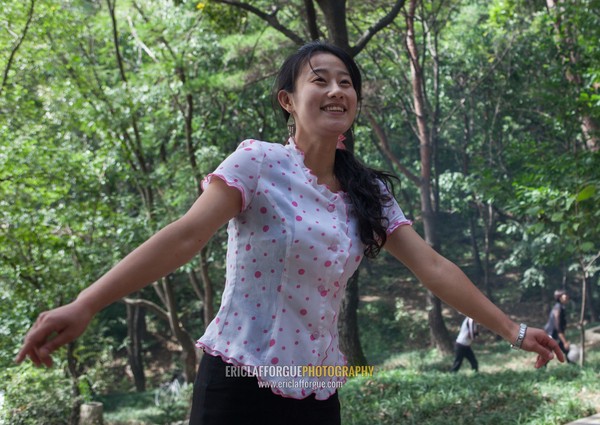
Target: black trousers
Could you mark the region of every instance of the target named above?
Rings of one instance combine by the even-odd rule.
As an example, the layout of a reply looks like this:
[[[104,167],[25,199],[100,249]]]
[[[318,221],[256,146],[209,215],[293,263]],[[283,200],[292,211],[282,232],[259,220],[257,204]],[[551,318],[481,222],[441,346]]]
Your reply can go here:
[[[316,400],[313,395],[301,400],[283,397],[275,394],[268,388],[259,388],[256,377],[226,377],[226,364],[221,358],[204,354],[200,363],[194,387],[192,410],[189,425],[242,425],[246,424],[279,425],[311,424],[318,425],[341,425],[340,406],[337,392],[326,400]]]
[[[571,362],[568,357],[569,350],[566,349],[562,341],[557,336],[556,340],[558,343],[559,347],[564,354],[565,355],[565,359],[567,363],[571,363]]]
[[[455,343],[455,358],[454,363],[450,371],[453,372],[457,372],[460,368],[465,357],[471,364],[473,371],[478,371],[478,363],[474,353],[471,347],[467,346],[457,343]]]

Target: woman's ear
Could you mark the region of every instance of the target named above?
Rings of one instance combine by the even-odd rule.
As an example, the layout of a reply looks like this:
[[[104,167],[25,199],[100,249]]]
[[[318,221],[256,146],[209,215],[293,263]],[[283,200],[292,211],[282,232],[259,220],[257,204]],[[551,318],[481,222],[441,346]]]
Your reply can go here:
[[[281,107],[291,114],[293,111],[293,105],[291,96],[288,92],[284,90],[280,90],[277,95],[277,98]]]

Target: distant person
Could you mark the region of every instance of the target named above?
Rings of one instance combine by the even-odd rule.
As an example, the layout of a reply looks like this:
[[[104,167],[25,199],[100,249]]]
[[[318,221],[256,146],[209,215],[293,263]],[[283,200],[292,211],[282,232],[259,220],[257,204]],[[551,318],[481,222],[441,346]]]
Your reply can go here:
[[[568,356],[570,349],[570,344],[565,335],[567,323],[565,307],[569,300],[569,295],[564,289],[559,289],[554,292],[554,297],[556,302],[549,315],[548,320],[544,328],[547,333],[555,340],[558,342],[560,348],[565,355],[567,362],[571,362]]]
[[[456,265],[437,253],[413,228],[392,196],[390,175],[363,166],[343,144],[344,133],[349,134],[360,109],[361,78],[358,66],[346,51],[325,43],[315,42],[305,45],[285,61],[276,80],[274,95],[278,108],[289,125],[289,138],[285,144],[248,139],[203,181],[204,192],[184,216],[162,229],[84,291],[71,303],[41,314],[26,336],[16,362],[29,358],[36,365],[52,365],[51,353],[81,335],[96,313],[115,301],[158,280],[190,261],[224,223],[229,223],[226,283],[218,313],[196,345],[204,350],[193,395],[190,425],[265,424],[341,424],[337,389],[345,380],[345,376],[299,376],[269,375],[235,378],[226,376],[230,366],[302,366],[343,367],[347,362],[339,346],[338,317],[346,283],[357,269],[363,256],[373,257],[384,248],[414,273],[423,285],[443,300],[503,337],[515,347],[538,354],[534,367],[540,368],[556,356],[562,362],[564,357],[556,342],[545,331],[514,322],[478,290]]]
[[[471,347],[472,342],[478,335],[478,325],[471,317],[466,317],[463,321],[458,335],[455,342],[455,359],[452,367],[450,371],[453,372],[457,372],[460,368],[465,357],[470,363],[472,368],[476,373],[478,370],[478,362],[474,353]]]

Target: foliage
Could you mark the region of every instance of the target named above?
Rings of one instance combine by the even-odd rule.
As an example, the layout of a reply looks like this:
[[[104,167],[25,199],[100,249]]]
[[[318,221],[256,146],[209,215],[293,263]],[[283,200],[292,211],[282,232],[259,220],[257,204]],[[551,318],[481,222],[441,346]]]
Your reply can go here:
[[[193,384],[187,384],[180,385],[176,379],[165,387],[163,386],[155,391],[155,405],[160,410],[160,414],[154,419],[157,423],[171,423],[186,417],[190,409],[192,396]]]
[[[530,266],[524,273],[525,283],[535,282],[539,285],[544,285],[543,267],[549,267],[555,264],[563,264],[565,268],[574,273],[587,273],[592,276],[599,265],[592,263],[600,248],[596,245],[600,234],[600,216],[595,206],[599,200],[600,181],[588,177],[573,193],[567,188],[562,190],[545,185],[537,187],[517,187],[514,211],[521,214],[525,211],[533,219],[522,224],[525,230],[519,232],[524,238],[518,249],[513,251],[513,256],[498,264],[500,268],[511,262],[513,266],[523,264],[523,260],[530,260]],[[591,269],[581,270],[592,260]],[[505,229],[510,232],[515,232],[506,225]],[[592,176],[591,172],[585,175]]]
[[[588,368],[580,369],[576,366],[551,364],[548,369],[535,370],[522,354],[518,359],[511,359],[516,355],[503,344],[487,344],[485,352],[481,354],[479,347],[475,347],[481,367],[480,373],[462,372],[451,374],[440,368],[441,362],[448,368],[452,359],[427,356],[426,351],[406,353],[394,362],[396,366],[390,370],[381,370],[372,377],[353,378],[340,390],[340,400],[342,407],[342,423],[355,425],[376,423],[383,424],[445,424],[449,423],[466,424],[525,424],[548,425],[568,422],[595,413],[594,401],[600,392],[597,369],[600,359],[596,350]]]
[[[117,2],[114,29],[106,2],[77,0],[36,2],[28,32],[24,35],[30,2],[0,1],[3,13],[0,37],[0,71],[7,71],[0,95],[0,367],[11,381],[19,379],[11,363],[22,336],[37,313],[68,301],[152,233],[183,214],[199,194],[198,182],[246,137],[281,142],[287,131],[271,110],[269,91],[274,70],[295,44],[252,14],[215,1],[199,2],[166,0]],[[598,0],[563,3],[564,30],[576,29],[569,40],[579,62],[566,62],[564,38],[557,37],[553,17],[540,2],[464,0],[421,2],[416,23],[425,76],[429,117],[438,116],[431,124],[436,136],[435,169],[443,252],[470,271],[487,255],[493,272],[491,290],[519,299],[534,287],[553,288],[564,277],[579,299],[578,284],[587,272],[596,306],[600,297],[598,261],[593,262],[600,249],[600,189],[598,153],[586,148],[580,127],[583,113],[600,121],[600,64]],[[364,105],[355,127],[356,151],[368,164],[397,171],[382,153],[367,113],[373,114],[387,136],[391,150],[407,170],[418,177],[419,161],[411,102],[410,65],[403,50],[405,29],[401,14],[390,27],[373,38],[357,58],[365,75]],[[126,337],[123,309],[119,305],[102,312],[81,341],[78,353],[83,374],[93,382],[88,396],[120,387],[109,366]],[[371,304],[360,307],[361,333],[369,358],[380,362],[391,350],[400,350],[426,330],[408,318],[407,305]],[[188,283],[188,273],[200,268],[196,258],[173,275],[180,321],[197,335],[204,325],[200,313],[203,303]],[[386,2],[347,2],[349,31],[353,42],[386,11]],[[281,25],[305,35],[304,1],[268,2],[260,0],[252,4],[265,12],[276,6]],[[402,175],[396,193],[400,204],[418,230],[421,223],[418,187]],[[222,290],[226,236],[220,232],[211,243],[207,257],[217,297]],[[389,279],[376,278],[382,299],[396,299],[392,281],[405,274],[384,261],[380,266]],[[166,335],[170,328],[149,315],[149,330]],[[57,379],[67,397],[69,382],[51,374],[33,375],[43,380]],[[141,293],[145,299],[161,304],[160,298],[151,287]],[[21,403],[18,393],[7,392],[7,403]],[[581,77],[578,84],[568,81],[573,74]],[[12,51],[14,55],[10,69],[5,68]]]
[[[404,300],[396,297],[394,304],[388,300],[375,301],[361,304],[358,312],[361,341],[369,363],[378,364],[393,353],[405,350],[408,341],[412,349],[419,345],[417,341],[428,341],[428,329],[426,316],[420,312],[415,313],[407,310]]]
[[[74,400],[69,379],[61,366],[48,370],[37,368],[27,364],[21,368],[18,373],[3,376],[4,381],[1,387],[5,392],[5,402],[3,408],[0,412],[0,423],[8,425],[36,425],[40,424],[40,418],[44,418],[44,424],[53,425],[67,425]]]
[[[148,425],[153,424],[160,425],[184,420],[189,411],[191,399],[192,385],[188,384],[184,384],[176,391],[169,391],[168,387],[162,386],[156,389],[140,393],[116,393],[98,398],[104,405],[104,416],[107,424],[116,423],[141,422]]]

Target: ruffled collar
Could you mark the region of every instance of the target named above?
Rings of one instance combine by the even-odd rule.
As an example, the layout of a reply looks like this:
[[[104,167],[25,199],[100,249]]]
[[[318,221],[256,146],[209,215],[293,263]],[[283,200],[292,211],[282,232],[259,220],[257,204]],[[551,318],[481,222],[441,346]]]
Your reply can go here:
[[[309,183],[310,183],[322,193],[328,196],[340,196],[345,197],[347,196],[346,192],[342,190],[335,192],[330,189],[328,185],[318,183],[318,179],[311,169],[306,166],[305,161],[305,153],[297,146],[295,141],[293,137],[289,137],[286,145],[285,146],[288,150],[297,160],[299,164],[303,170],[306,176]]]

